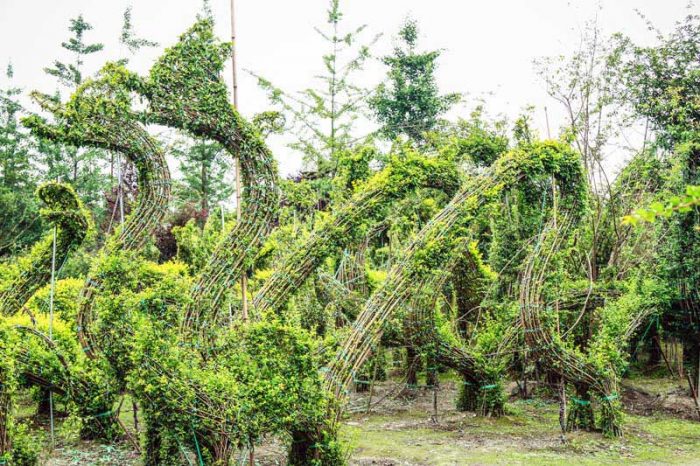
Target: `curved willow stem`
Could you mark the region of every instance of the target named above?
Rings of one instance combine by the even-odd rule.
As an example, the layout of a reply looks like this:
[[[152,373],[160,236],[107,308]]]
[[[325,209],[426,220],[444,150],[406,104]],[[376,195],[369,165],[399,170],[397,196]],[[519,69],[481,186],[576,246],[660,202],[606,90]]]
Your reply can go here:
[[[347,323],[351,323],[356,317],[364,302],[363,296],[350,289],[330,274],[319,270],[314,281],[314,287],[317,293],[323,302],[335,309],[336,327],[342,327]]]
[[[138,194],[135,208],[120,227],[109,238],[101,254],[103,259],[120,250],[135,250],[142,247],[165,216],[170,196],[171,183],[169,170],[162,149],[139,122],[139,115],[131,110],[131,96],[128,88],[133,77],[122,67],[115,65],[107,65],[98,79],[86,81],[64,106],[42,96],[34,95],[44,107],[53,112],[60,124],[50,125],[38,117],[30,117],[25,122],[35,133],[50,139],[83,147],[93,147],[122,152],[136,168],[138,175]],[[89,330],[95,318],[94,301],[101,285],[99,274],[101,261],[97,260],[80,294],[78,316],[78,336],[86,354],[94,358],[99,347],[99,341]]]
[[[578,351],[566,345],[561,338],[546,322],[547,308],[542,298],[546,272],[553,256],[557,253],[571,228],[571,223],[566,220],[559,226],[553,219],[545,226],[533,251],[528,255],[520,280],[520,316],[525,335],[525,342],[537,355],[559,370],[563,378],[577,387],[579,394],[586,396],[589,388],[599,395],[603,412],[602,420],[604,432],[609,435],[618,436],[622,435],[617,388],[617,377],[619,376],[610,360],[601,361],[608,366],[603,369],[600,364],[591,363],[590,355],[595,345],[590,345],[586,352]],[[651,306],[642,304],[626,316],[626,321],[621,325],[614,326],[616,330],[610,339],[621,359],[625,359],[623,351],[634,331],[651,312]],[[598,320],[605,320],[605,306]]]
[[[566,348],[561,340],[554,335],[544,321],[543,303],[541,297],[547,267],[560,246],[570,225],[568,223],[559,226],[551,219],[544,228],[534,249],[528,256],[520,279],[521,283],[519,297],[521,313],[521,320],[525,334],[525,342],[535,353],[547,359],[558,367],[562,369],[564,375],[569,381],[582,383],[594,388],[599,392],[609,394],[610,390],[605,377],[601,379],[593,368],[575,354]]]
[[[183,330],[193,329],[205,330],[216,318],[224,294],[249,267],[268,233],[278,206],[277,169],[273,156],[263,142],[257,129],[245,121],[229,103],[226,86],[221,76],[224,62],[228,55],[229,45],[218,42],[213,33],[211,20],[201,20],[182,36],[177,44],[166,51],[151,70],[149,80],[141,85],[140,90],[149,100],[151,121],[187,131],[194,136],[213,140],[221,144],[232,156],[240,161],[241,175],[244,187],[242,198],[244,208],[241,219],[219,244],[214,253],[197,278],[184,316]]]
[[[383,324],[400,303],[409,299],[415,289],[430,279],[433,270],[444,267],[459,241],[467,234],[466,228],[482,203],[487,199],[497,196],[504,190],[526,177],[540,177],[553,174],[566,195],[566,202],[574,207],[584,195],[582,166],[578,155],[562,144],[550,141],[522,149],[516,149],[503,156],[486,175],[470,180],[441,212],[436,215],[413,240],[405,252],[401,261],[393,266],[382,286],[371,296],[344,343],[326,373],[326,387],[340,398],[381,337]],[[337,420],[343,407],[339,402],[335,415]]]
[[[260,314],[270,311],[280,311],[290,297],[323,262],[328,256],[340,250],[353,240],[353,233],[365,222],[375,220],[387,204],[403,197],[409,192],[421,187],[441,189],[451,194],[456,190],[459,182],[456,166],[450,161],[409,154],[407,158],[395,159],[382,171],[378,173],[324,224],[314,232],[307,241],[284,258],[283,264],[264,284],[262,288],[255,296],[253,305]]]
[[[493,279],[486,271],[477,250],[465,239],[451,255],[451,263],[445,266],[446,272],[441,274],[425,283],[424,287],[430,294],[421,293],[412,299],[415,303],[411,307],[407,322],[404,326],[406,342],[412,346],[427,348],[437,362],[456,371],[462,377],[463,389],[468,388],[467,393],[473,395],[473,403],[463,409],[476,411],[482,415],[499,416],[503,414],[503,404],[505,400],[502,391],[500,366],[497,354],[486,356],[463,342],[464,334],[460,335],[458,330],[438,328],[435,316],[437,301],[441,295],[444,282],[449,278],[467,283],[461,283],[463,292],[468,291],[476,305],[480,304],[485,295],[486,287],[483,285]],[[505,334],[504,342],[509,340],[509,335]]]

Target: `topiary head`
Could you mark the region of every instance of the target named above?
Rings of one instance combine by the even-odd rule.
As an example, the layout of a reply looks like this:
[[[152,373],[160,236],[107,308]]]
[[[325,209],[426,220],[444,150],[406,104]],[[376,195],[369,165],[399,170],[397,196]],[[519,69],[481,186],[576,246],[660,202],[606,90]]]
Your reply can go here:
[[[49,222],[55,224],[64,230],[70,230],[77,237],[84,238],[90,229],[89,218],[78,196],[73,188],[69,185],[52,181],[40,185],[36,192],[37,197],[46,205],[40,211],[41,215]]]
[[[43,109],[52,113],[56,123],[51,123],[36,114],[22,119],[22,123],[39,137],[80,147],[88,146],[120,151],[132,151],[137,148],[142,130],[137,124],[142,116],[131,108],[134,90],[140,89],[143,85],[139,77],[127,70],[121,64],[108,63],[100,72],[96,78],[87,80],[76,90],[67,102],[62,103],[56,98],[37,92],[32,92],[32,97]]]

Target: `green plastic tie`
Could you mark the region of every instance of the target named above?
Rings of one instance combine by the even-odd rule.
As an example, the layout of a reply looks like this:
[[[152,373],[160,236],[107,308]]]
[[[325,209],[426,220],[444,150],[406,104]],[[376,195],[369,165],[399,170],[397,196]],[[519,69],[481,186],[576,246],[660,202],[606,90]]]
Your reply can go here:
[[[603,397],[602,399],[606,401],[610,401],[614,400],[618,398],[618,394],[616,393],[612,393],[611,395]]]
[[[584,406],[590,405],[590,401],[586,400],[579,399],[575,397],[572,397],[572,400],[577,404]]]
[[[191,427],[195,443],[196,451],[198,458],[199,464],[200,466],[204,466],[204,464],[199,445],[193,425],[191,423]]]
[[[91,418],[97,418],[106,417],[111,415],[115,412],[112,410],[88,417]]]
[[[497,384],[488,384],[490,385],[485,385],[481,386],[481,389],[486,390],[488,390],[493,389],[497,387]]]

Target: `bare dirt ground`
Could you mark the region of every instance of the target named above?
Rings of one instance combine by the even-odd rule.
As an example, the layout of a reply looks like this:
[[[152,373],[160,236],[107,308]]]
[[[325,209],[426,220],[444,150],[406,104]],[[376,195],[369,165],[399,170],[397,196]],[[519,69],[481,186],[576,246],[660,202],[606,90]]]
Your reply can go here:
[[[624,381],[622,385],[623,389],[623,401],[626,410],[632,413],[646,416],[661,413],[678,418],[692,420],[698,420],[698,413],[693,400],[689,395],[689,388],[671,379],[663,379],[659,382],[652,379],[643,379],[639,380]]]

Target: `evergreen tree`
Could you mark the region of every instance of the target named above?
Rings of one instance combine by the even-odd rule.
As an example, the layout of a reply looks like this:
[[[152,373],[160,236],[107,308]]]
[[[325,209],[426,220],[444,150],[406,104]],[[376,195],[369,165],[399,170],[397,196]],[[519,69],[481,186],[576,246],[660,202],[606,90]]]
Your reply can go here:
[[[100,43],[87,44],[84,40],[84,36],[85,32],[93,29],[92,25],[86,22],[81,14],[77,17],[70,20],[69,31],[74,34],[67,41],[61,44],[63,48],[73,53],[74,59],[74,63],[64,63],[58,60],[54,61],[53,68],[45,68],[45,72],[59,79],[62,84],[69,88],[74,89],[81,84],[83,80],[82,71],[85,57],[102,50],[104,46]]]
[[[389,67],[386,81],[379,85],[374,96],[368,101],[381,127],[380,133],[392,140],[403,134],[417,143],[425,142],[425,133],[436,128],[440,116],[449,110],[460,98],[459,94],[440,95],[434,74],[441,51],[417,52],[417,43],[419,32],[417,24],[414,20],[407,20],[399,32],[400,44],[395,47],[393,55],[384,57],[382,62]]]
[[[12,87],[0,91],[0,153],[2,157],[0,168],[0,181],[3,187],[15,190],[26,191],[28,186],[30,190],[34,187],[32,169],[29,156],[29,138],[21,129],[17,118],[22,107],[16,99],[21,92],[19,88]],[[6,75],[8,79],[13,79],[13,69],[10,63],[7,68]]]
[[[19,123],[20,105],[17,99],[21,89],[10,86],[5,89],[0,89],[0,256],[13,253],[35,241],[41,235],[42,225],[38,215],[38,206],[33,194],[36,187],[36,171],[31,162],[31,139]],[[5,73],[8,80],[13,78],[13,67],[9,64]]]
[[[366,24],[355,28],[346,28],[342,22],[343,16],[339,0],[331,0],[327,14],[326,29],[314,28],[328,46],[327,52],[322,56],[325,72],[317,78],[319,82],[319,87],[305,89],[297,95],[290,94],[275,86],[263,77],[256,75],[260,86],[267,91],[270,101],[280,109],[296,136],[296,140],[291,144],[292,148],[301,152],[307,169],[331,176],[337,168],[339,153],[348,149],[359,139],[354,132],[355,124],[365,113],[365,102],[368,91],[355,83],[356,74],[362,70],[370,55],[370,49],[379,36],[375,37],[364,43],[359,43],[360,37],[366,28]]]
[[[102,151],[94,150],[81,150],[68,146],[58,146],[50,143],[44,142],[40,148],[44,159],[44,163],[48,168],[47,177],[51,179],[59,179],[73,184],[85,202],[98,216],[101,212],[102,193],[106,187],[107,180],[103,175],[99,161],[105,158]],[[46,73],[57,78],[60,84],[68,88],[71,93],[83,82],[83,68],[85,57],[103,50],[103,43],[86,43],[84,34],[94,28],[81,15],[70,20],[69,30],[72,34],[68,41],[61,43],[62,47],[73,55],[73,62],[63,62],[59,60],[55,60],[52,67],[43,69]],[[57,91],[56,98],[61,98]]]
[[[182,201],[194,201],[198,204],[202,214],[202,218],[206,219],[210,208],[228,198],[232,195],[234,184],[230,180],[226,180],[225,176],[231,169],[228,154],[217,144],[201,141],[197,141],[192,144],[177,142],[171,151],[179,161],[182,179],[177,191],[178,198]]]

